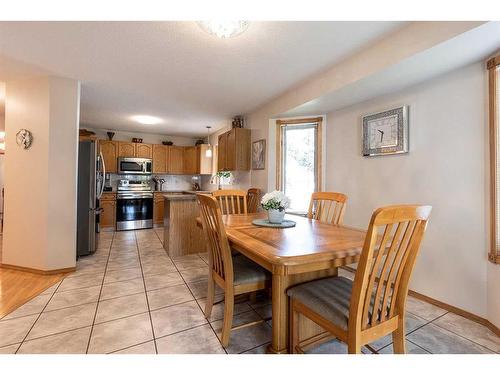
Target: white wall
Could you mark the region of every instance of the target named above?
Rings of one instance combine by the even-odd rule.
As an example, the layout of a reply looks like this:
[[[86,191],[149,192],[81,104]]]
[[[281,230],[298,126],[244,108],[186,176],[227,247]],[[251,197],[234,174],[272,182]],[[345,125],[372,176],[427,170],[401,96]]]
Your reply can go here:
[[[326,191],[341,191],[349,196],[345,220],[348,225],[366,227],[374,208],[391,204],[412,203],[431,204],[433,208],[428,228],[411,283],[413,290],[484,317],[487,316],[487,287],[488,199],[486,185],[488,166],[487,162],[486,77],[484,66],[482,62],[464,68],[404,91],[365,102],[328,114]],[[410,154],[369,158],[361,156],[361,115],[384,110],[407,103],[410,108]]]
[[[6,97],[6,140],[5,171],[5,220],[2,262],[6,264],[37,269],[45,271],[73,267],[76,261],[76,207],[78,130],[80,86],[78,81],[54,77],[41,77],[32,79],[7,82]],[[32,147],[26,151],[16,144],[16,132],[23,128],[30,130],[34,138]]]
[[[268,137],[269,120],[298,106],[315,99],[327,93],[342,89],[353,83],[380,72],[389,67],[400,62],[409,57],[430,49],[438,44],[480,25],[482,22],[412,22],[407,26],[370,45],[328,69],[292,88],[276,98],[251,112],[246,114],[247,127],[252,129],[252,141],[263,138],[267,140],[268,147],[275,147]],[[266,166],[265,170],[251,171],[251,185],[266,190],[269,185],[268,180],[276,172]],[[269,153],[265,165],[270,165]]]

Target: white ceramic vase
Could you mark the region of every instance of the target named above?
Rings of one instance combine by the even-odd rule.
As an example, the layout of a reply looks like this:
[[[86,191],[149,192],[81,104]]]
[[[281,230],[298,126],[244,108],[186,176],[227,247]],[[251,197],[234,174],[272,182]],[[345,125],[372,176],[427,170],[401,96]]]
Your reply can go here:
[[[276,224],[280,224],[283,222],[285,214],[285,210],[279,211],[281,210],[273,209],[269,209],[268,212],[268,219],[270,223]]]

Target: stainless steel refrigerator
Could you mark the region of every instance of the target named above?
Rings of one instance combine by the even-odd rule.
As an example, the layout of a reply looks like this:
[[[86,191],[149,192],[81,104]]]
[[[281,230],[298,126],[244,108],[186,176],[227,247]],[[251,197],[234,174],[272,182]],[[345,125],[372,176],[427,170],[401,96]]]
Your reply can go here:
[[[103,192],[104,188],[105,165],[101,154],[97,155],[97,144],[95,140],[85,140],[79,142],[78,167],[77,211],[77,256],[89,255],[95,252],[98,246],[99,216],[102,210],[99,207],[99,200]]]

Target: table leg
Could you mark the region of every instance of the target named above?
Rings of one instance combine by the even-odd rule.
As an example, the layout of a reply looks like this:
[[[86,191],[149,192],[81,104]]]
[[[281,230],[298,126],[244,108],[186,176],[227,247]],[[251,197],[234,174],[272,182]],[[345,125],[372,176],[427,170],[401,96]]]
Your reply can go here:
[[[288,298],[286,294],[286,289],[288,286],[288,277],[284,275],[273,274],[272,279],[272,342],[268,348],[268,352],[278,354],[287,353],[288,341],[287,343],[288,331]]]

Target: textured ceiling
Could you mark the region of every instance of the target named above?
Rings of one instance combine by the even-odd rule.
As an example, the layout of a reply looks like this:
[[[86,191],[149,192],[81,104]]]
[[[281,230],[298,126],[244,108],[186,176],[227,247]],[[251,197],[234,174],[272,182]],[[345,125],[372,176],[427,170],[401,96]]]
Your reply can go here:
[[[252,22],[247,32],[233,39],[219,39],[201,30],[195,22],[0,22],[0,81],[32,74],[47,73],[82,80],[81,121],[85,125],[100,128],[184,135],[202,135],[206,125],[215,126],[224,119],[250,111],[311,76],[354,53],[368,44],[401,27],[404,23],[392,22]],[[163,122],[157,125],[139,125],[129,118],[139,114],[153,115],[161,118]]]

